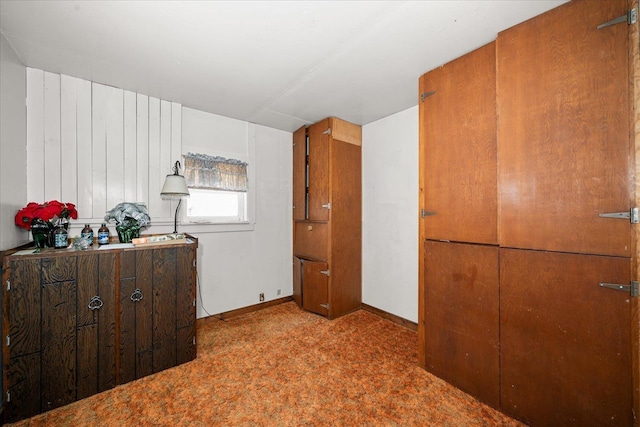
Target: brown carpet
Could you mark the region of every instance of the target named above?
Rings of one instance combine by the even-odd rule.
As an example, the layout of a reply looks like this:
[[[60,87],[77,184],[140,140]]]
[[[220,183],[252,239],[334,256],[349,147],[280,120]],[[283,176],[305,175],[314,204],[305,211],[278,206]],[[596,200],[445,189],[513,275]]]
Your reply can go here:
[[[13,426],[213,426],[517,426],[521,425],[417,367],[417,333],[362,310],[333,321],[299,310],[293,301],[250,314],[208,324],[198,330],[198,358],[191,362],[130,383],[18,423]]]

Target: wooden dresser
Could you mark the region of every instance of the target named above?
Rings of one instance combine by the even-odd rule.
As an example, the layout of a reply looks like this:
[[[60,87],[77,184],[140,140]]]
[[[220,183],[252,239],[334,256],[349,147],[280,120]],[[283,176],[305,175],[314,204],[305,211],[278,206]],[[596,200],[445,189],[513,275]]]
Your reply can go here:
[[[196,355],[195,334],[195,310],[197,239],[188,236],[187,243],[130,248],[100,247],[96,245],[86,251],[44,249],[39,253],[26,253],[34,251],[8,250],[2,256],[3,280],[3,400],[5,421],[16,421],[81,399],[130,381],[194,359]]]

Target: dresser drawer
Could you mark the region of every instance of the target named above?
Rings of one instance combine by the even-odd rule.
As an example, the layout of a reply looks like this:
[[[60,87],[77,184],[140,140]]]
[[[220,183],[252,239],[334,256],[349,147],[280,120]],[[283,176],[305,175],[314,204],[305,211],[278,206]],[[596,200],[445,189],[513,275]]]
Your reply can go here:
[[[306,257],[321,260],[327,260],[328,234],[328,223],[319,222],[297,221],[294,225],[294,255],[300,257]]]

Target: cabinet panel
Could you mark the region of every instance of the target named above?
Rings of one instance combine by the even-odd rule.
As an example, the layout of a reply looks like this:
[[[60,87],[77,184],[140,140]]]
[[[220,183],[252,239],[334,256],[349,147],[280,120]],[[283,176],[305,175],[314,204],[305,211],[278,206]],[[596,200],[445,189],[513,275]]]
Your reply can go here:
[[[329,190],[329,126],[329,118],[308,127],[309,147],[309,158],[308,162],[309,176],[308,199],[308,220],[325,221],[329,220],[329,209],[321,206],[330,203]]]
[[[11,292],[5,291],[5,300],[9,301],[8,316],[9,316],[8,333],[11,338],[10,354],[14,357],[40,351],[41,324],[40,259],[30,259],[10,262],[11,278]]]
[[[66,282],[48,283],[42,285],[42,328],[44,332],[42,336],[42,396],[42,408],[46,411],[73,402],[76,398],[76,282],[71,280]],[[58,265],[68,266],[69,262],[51,262],[52,266]],[[56,258],[55,261],[66,259],[64,258]]]
[[[153,250],[153,370],[156,372],[176,365],[176,248]]]
[[[420,134],[424,163],[421,168],[424,184],[422,206],[434,214],[424,218],[425,235],[427,239],[497,244],[497,167],[495,43],[491,43],[423,75],[420,81],[421,93],[431,94],[420,103]]]
[[[425,353],[426,369],[457,387],[496,407],[500,405],[499,378],[499,281],[498,247],[493,246],[473,245],[428,241],[425,244],[425,267],[424,290]]]
[[[177,329],[191,327],[195,322],[196,313],[195,300],[195,282],[194,278],[195,264],[195,252],[191,245],[186,245],[183,247],[176,248],[177,252],[176,275],[176,298],[177,314],[176,325]]]
[[[142,251],[135,251],[136,257],[136,267],[135,288],[140,290],[142,299],[134,303],[135,309],[135,329],[136,379],[153,373],[152,357],[153,341],[153,263],[153,250],[144,250]]]
[[[302,264],[303,278],[302,284],[303,288],[302,292],[303,308],[309,311],[317,313],[325,316],[329,315],[327,305],[329,301],[328,294],[328,276],[320,272],[328,270],[327,263],[304,260]]]
[[[99,363],[98,388],[99,392],[112,388],[116,386],[116,353],[117,349],[116,342],[116,279],[115,275],[116,269],[116,253],[111,252],[99,255],[98,294],[104,304],[102,308],[95,310],[98,320],[98,351],[97,356]]]
[[[502,407],[506,413],[533,425],[621,426],[632,425],[632,391],[630,331],[630,298],[628,293],[599,287],[598,282],[629,283],[629,259],[511,249],[501,249],[500,261],[501,293],[500,321],[501,325]]]
[[[18,357],[11,358],[7,367],[8,372],[6,377],[11,383],[8,390],[10,397],[10,401],[5,401],[4,404],[10,421],[15,421],[35,415],[41,412],[41,353],[34,353]]]
[[[300,258],[293,256],[293,298],[298,306],[302,306],[302,263]]]
[[[497,39],[498,112],[500,119],[498,128],[500,192],[500,246],[571,252],[623,256],[631,255],[630,222],[599,217],[599,213],[629,211],[630,190],[629,151],[629,127],[628,28],[624,25],[616,25],[600,30],[595,27],[627,12],[627,2],[623,0],[571,2],[501,33]]]
[[[306,219],[306,127],[304,126],[293,133],[293,174],[292,178],[293,192],[293,220],[302,220]]]
[[[321,260],[327,260],[328,252],[328,238],[329,228],[327,223],[323,223],[303,221],[298,221],[294,223],[294,253],[296,256],[305,257]]]

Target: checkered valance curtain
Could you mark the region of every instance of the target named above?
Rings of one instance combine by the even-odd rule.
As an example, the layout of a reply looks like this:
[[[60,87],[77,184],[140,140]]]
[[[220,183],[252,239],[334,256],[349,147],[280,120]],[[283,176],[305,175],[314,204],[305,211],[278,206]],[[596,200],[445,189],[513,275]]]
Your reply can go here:
[[[184,174],[188,188],[205,189],[210,189],[230,191],[246,192],[248,187],[247,170],[247,163],[234,159],[227,159],[222,157],[193,153],[189,153],[185,155],[185,169]]]

